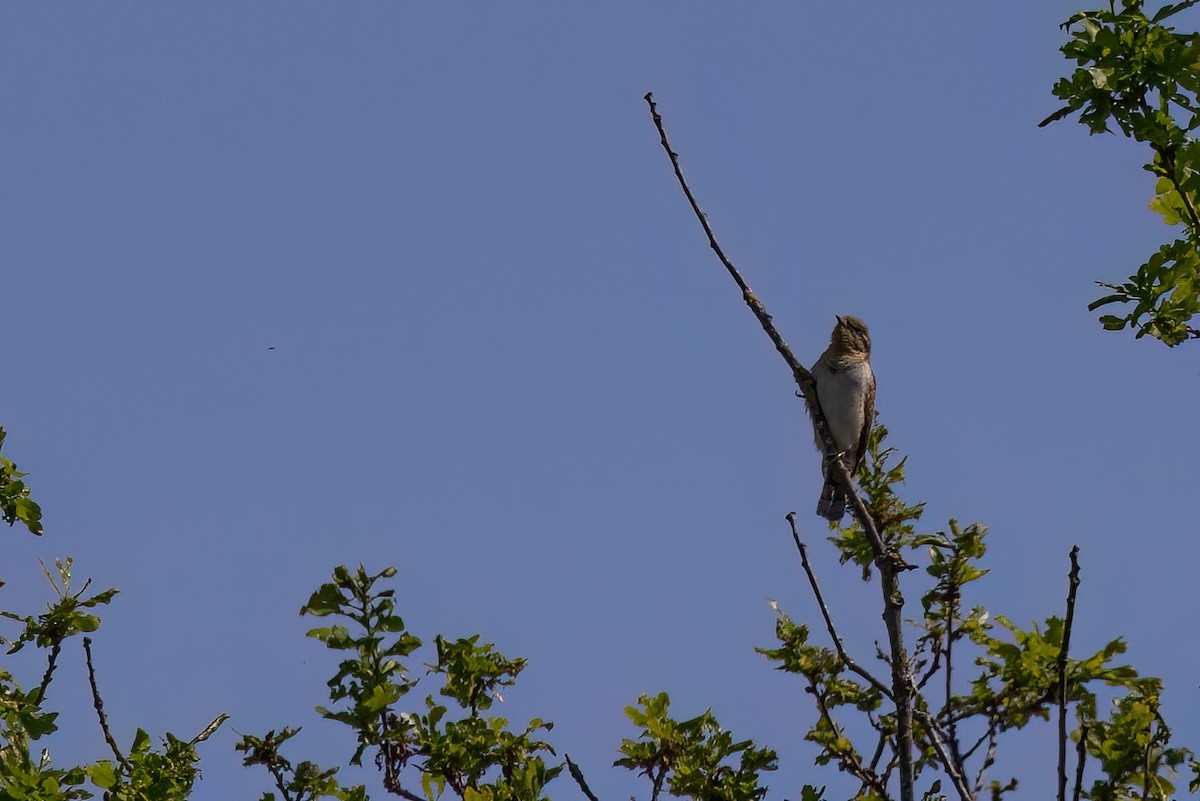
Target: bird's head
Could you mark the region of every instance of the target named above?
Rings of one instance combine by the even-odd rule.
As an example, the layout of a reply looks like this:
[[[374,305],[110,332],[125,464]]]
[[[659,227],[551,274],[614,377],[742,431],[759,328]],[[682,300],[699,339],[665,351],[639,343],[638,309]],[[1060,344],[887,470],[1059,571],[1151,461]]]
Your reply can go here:
[[[867,326],[860,318],[850,315],[836,316],[837,322],[831,335],[831,346],[838,351],[849,354],[861,354],[869,356],[871,349],[871,342]]]

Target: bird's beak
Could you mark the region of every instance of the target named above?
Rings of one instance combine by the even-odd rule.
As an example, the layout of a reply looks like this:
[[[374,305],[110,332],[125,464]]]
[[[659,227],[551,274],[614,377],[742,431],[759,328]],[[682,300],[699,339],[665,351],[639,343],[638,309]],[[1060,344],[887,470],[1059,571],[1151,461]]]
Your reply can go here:
[[[835,319],[836,319],[839,325],[843,324],[843,319],[840,315],[835,315]]]

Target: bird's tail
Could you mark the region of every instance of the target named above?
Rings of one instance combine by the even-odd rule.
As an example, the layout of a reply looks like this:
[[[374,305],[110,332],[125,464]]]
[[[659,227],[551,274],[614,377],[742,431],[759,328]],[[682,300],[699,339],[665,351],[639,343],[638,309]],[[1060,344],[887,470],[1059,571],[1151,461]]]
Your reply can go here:
[[[844,492],[832,481],[827,479],[824,484],[816,510],[817,514],[831,521],[838,522],[843,518],[846,509],[847,499]]]

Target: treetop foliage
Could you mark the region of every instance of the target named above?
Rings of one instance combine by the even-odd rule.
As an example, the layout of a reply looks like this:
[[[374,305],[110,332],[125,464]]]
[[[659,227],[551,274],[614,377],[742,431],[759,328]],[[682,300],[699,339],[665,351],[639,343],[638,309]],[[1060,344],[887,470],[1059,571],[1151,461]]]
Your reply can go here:
[[[1171,347],[1200,336],[1200,330],[1190,324],[1200,308],[1200,155],[1200,147],[1193,135],[1200,123],[1197,94],[1200,89],[1200,34],[1177,32],[1165,22],[1196,4],[1196,0],[1165,4],[1149,15],[1142,0],[1110,0],[1106,9],[1076,13],[1061,26],[1071,34],[1061,52],[1079,66],[1053,86],[1053,94],[1067,104],[1040,124],[1044,125],[1076,113],[1091,134],[1112,132],[1113,126],[1125,136],[1150,146],[1150,155],[1143,168],[1157,177],[1149,207],[1169,226],[1183,226],[1182,236],[1161,246],[1124,283],[1096,282],[1108,292],[1090,304],[1091,311],[1114,304],[1125,304],[1124,314],[1104,314],[1099,320],[1106,330],[1134,329],[1136,338],[1150,335]]]

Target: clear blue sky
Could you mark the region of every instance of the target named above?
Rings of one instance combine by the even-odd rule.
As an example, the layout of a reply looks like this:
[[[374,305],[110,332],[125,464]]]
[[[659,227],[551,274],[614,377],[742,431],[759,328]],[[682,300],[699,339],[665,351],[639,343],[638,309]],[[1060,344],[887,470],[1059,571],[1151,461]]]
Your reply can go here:
[[[44,539],[6,530],[0,607],[36,612],[48,594],[35,560],[73,554],[79,575],[122,590],[96,638],[99,678],[117,738],[127,745],[136,726],[190,736],[223,710],[232,720],[204,749],[198,799],[252,798],[269,789],[266,774],[240,768],[234,733],[304,724],[295,757],[336,764],[353,750],[347,732],[314,716],[334,663],[295,613],[336,563],[399,566],[399,605],[415,634],[482,635],[531,664],[503,708],[515,720],[537,715],[556,721],[552,741],[581,764],[604,801],[648,794],[643,782],[607,767],[630,728],[621,710],[641,693],[668,690],[681,716],[711,707],[725,725],[781,752],[771,798],[795,798],[803,781],[842,786],[800,738],[813,713],[799,681],[777,674],[752,649],[773,643],[772,598],[799,619],[816,619],[783,518],[795,508],[848,639],[862,647],[883,636],[877,590],[837,566],[814,508],[820,462],[788,373],[710,252],[672,177],[641,97],[653,89],[692,184],[725,246],[806,362],[821,352],[836,313],[857,313],[871,325],[882,418],[909,459],[908,497],[927,500],[931,530],[952,517],[991,525],[991,574],[972,599],[1023,623],[1062,612],[1069,546],[1080,544],[1084,571],[1075,641],[1081,652],[1126,633],[1138,668],[1168,679],[1168,715],[1182,742],[1197,745],[1195,490],[1197,346],[1175,349],[1102,332],[1086,308],[1097,279],[1122,279],[1170,233],[1144,207],[1152,189],[1138,146],[1067,123],[1035,128],[1057,106],[1048,89],[1064,70],[1057,24],[1078,6],[1060,2],[987,9],[971,4],[641,4],[304,4],[10,4],[0,26],[0,247],[4,334],[0,422],[47,515]],[[107,755],[88,705],[78,646],[71,647],[49,696],[64,712],[52,755],[61,765]],[[1050,777],[1049,728],[1013,749],[1033,783]],[[42,666],[23,657],[2,662],[33,685]],[[568,779],[550,786],[557,798],[579,797]]]

